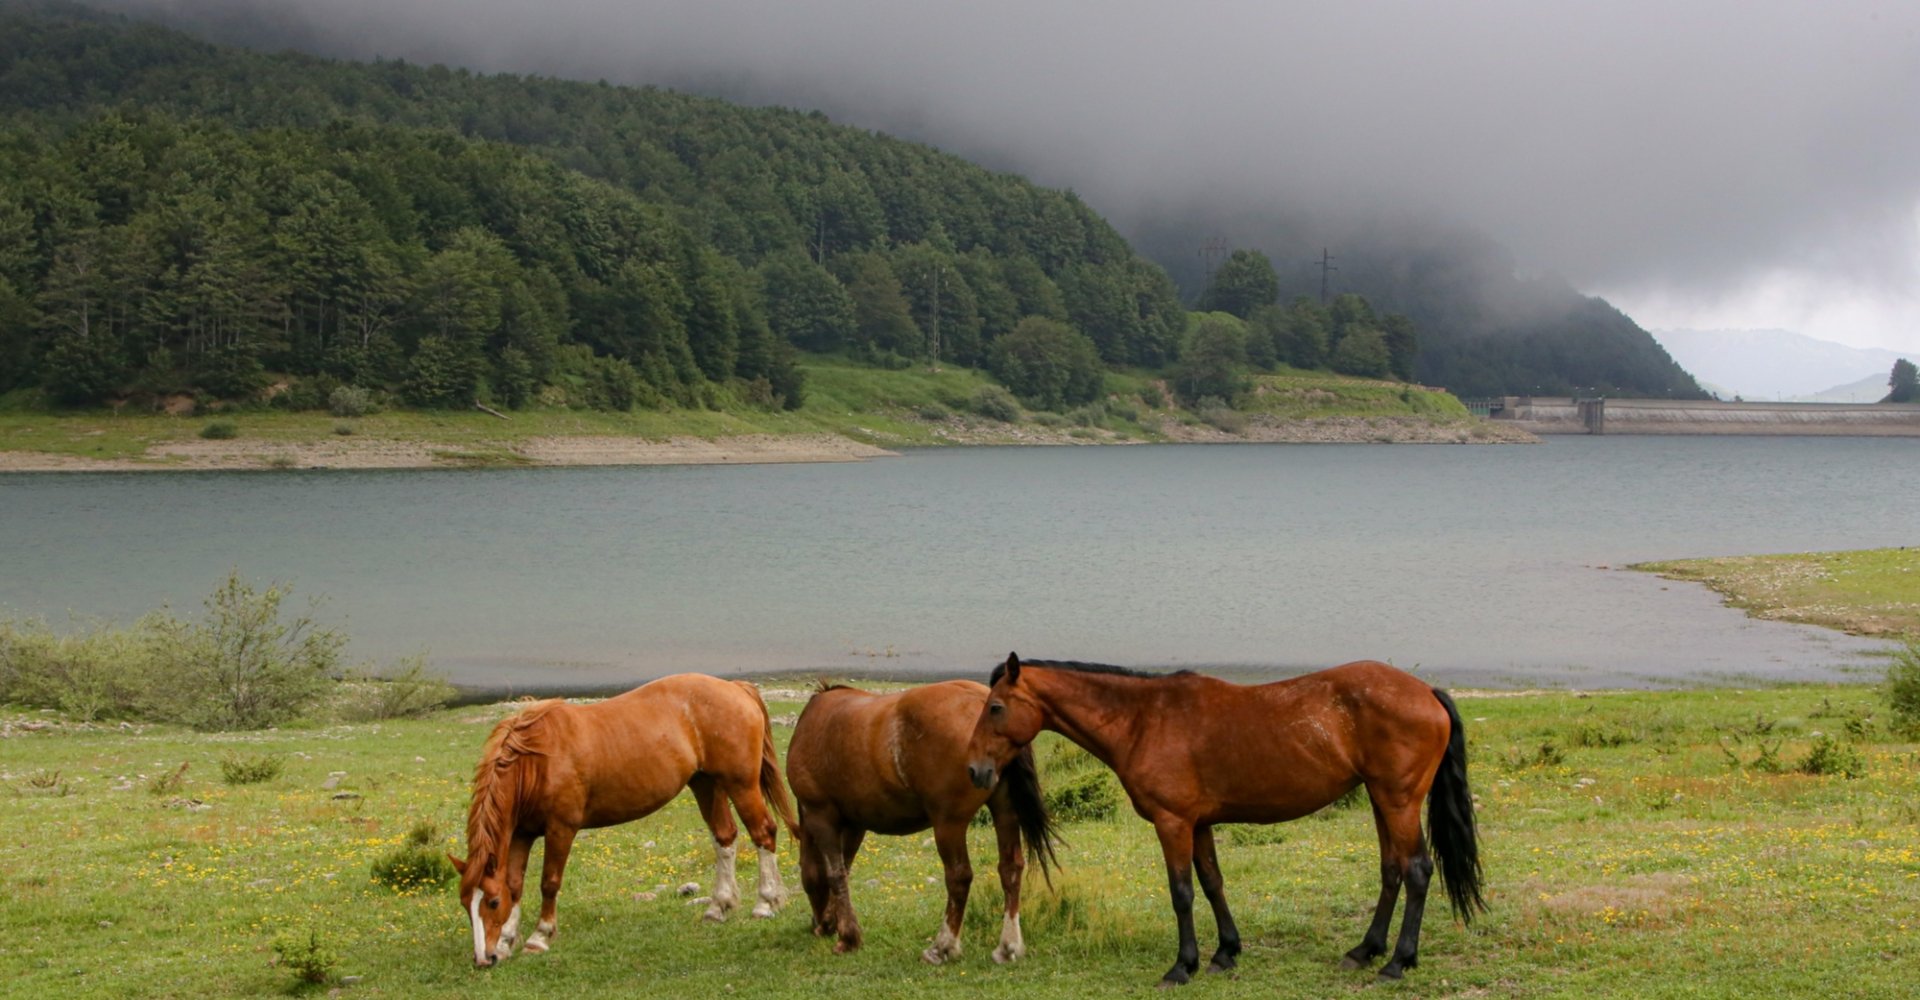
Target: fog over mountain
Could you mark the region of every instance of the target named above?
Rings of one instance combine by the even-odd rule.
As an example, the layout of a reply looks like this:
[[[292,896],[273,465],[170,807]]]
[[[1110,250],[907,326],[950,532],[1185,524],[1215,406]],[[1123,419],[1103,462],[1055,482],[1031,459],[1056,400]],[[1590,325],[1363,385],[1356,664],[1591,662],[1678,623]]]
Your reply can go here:
[[[1750,400],[1813,400],[1837,402],[1875,402],[1888,393],[1888,376],[1899,353],[1882,349],[1864,349],[1816,339],[1782,329],[1760,330],[1655,330],[1653,335],[1678,363],[1724,396],[1739,395]]]
[[[1512,251],[1512,266],[1609,297],[1647,325],[1704,326],[1735,316],[1743,326],[1790,325],[1831,340],[1910,351],[1920,348],[1920,101],[1920,5],[1879,3],[1621,2],[1594,5],[1220,2],[1179,5],[991,0],[959,5],[869,0],[659,2],[654,0],[114,0],[118,9],[161,15],[227,41],[675,87],[752,101],[815,108],[1073,189],[1133,232],[1174,217],[1282,217],[1306,256],[1325,243],[1344,249],[1362,233],[1427,242],[1478,231]]]

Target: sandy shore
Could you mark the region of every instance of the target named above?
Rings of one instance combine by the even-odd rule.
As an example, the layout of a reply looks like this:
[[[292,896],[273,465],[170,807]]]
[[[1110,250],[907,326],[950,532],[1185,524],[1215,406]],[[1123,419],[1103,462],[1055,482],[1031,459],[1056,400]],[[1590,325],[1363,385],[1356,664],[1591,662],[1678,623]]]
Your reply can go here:
[[[480,466],[585,466],[741,464],[860,461],[898,453],[831,434],[781,436],[753,435],[711,439],[675,438],[659,441],[633,437],[537,437],[476,450],[417,442],[345,438],[308,442],[277,442],[250,440],[181,440],[154,445],[139,459],[94,459],[36,452],[0,451],[0,472],[173,471],[198,470],[454,468]]]

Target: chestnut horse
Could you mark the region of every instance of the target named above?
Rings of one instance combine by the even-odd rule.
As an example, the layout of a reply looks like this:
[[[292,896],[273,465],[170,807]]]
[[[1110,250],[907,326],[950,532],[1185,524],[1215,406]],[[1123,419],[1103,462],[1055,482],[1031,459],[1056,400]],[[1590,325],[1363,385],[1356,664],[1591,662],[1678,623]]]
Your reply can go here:
[[[1361,943],[1346,954],[1342,967],[1359,969],[1385,951],[1388,925],[1403,884],[1407,900],[1396,948],[1379,976],[1394,980],[1416,964],[1421,921],[1435,860],[1454,913],[1465,922],[1482,907],[1480,866],[1462,720],[1448,694],[1386,664],[1364,660],[1277,683],[1247,687],[1187,672],[1157,675],[1093,664],[1022,660],[1015,654],[992,672],[990,700],[978,719],[967,751],[975,784],[992,784],[997,762],[1047,728],[1065,736],[1114,769],[1137,814],[1153,824],[1163,851],[1179,933],[1178,957],[1161,985],[1185,984],[1198,967],[1191,877],[1196,867],[1221,939],[1208,971],[1233,968],[1241,943],[1224,895],[1212,828],[1219,823],[1276,823],[1311,814],[1362,783],[1368,790],[1380,845],[1382,888],[1371,924]],[[1427,801],[1432,854],[1421,827],[1421,800]]]
[[[922,957],[935,965],[961,955],[960,931],[973,874],[967,847],[968,826],[984,805],[990,812],[997,837],[1005,905],[1000,943],[991,956],[1001,964],[1024,956],[1019,916],[1023,840],[1045,874],[1053,862],[1054,829],[1043,802],[1030,750],[1009,749],[993,759],[999,778],[976,788],[965,776],[967,741],[989,691],[977,682],[954,679],[883,696],[843,686],[824,686],[806,705],[795,726],[787,757],[788,778],[798,804],[802,881],[812,906],[815,934],[837,934],[836,953],[858,949],[862,935],[848,892],[848,871],[867,831],[899,836],[931,828],[945,872],[947,903],[941,929]]]
[[[727,804],[732,802],[759,852],[758,917],[770,917],[786,899],[776,860],[776,824],[766,804],[771,801],[791,831],[795,819],[780,776],[767,709],[753,684],[684,673],[660,679],[606,701],[577,705],[554,699],[535,703],[495,725],[474,776],[467,832],[468,858],[452,859],[461,876],[459,898],[471,924],[475,965],[490,966],[511,954],[519,936],[520,906],[528,857],[534,840],[545,836],[539,921],[523,947],[530,952],[546,952],[556,932],[556,901],[571,845],[578,830],[610,826],[645,817],[690,787],[715,842],[715,882],[705,918],[722,921],[740,899],[734,873],[736,828]]]

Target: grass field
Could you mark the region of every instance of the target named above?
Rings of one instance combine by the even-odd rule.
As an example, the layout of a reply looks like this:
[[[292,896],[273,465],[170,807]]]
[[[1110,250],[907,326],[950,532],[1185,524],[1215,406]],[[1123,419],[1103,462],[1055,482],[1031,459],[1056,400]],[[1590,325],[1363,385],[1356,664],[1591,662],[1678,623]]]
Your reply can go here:
[[[423,821],[439,824],[443,846],[457,851],[468,778],[482,738],[507,706],[451,708],[425,720],[209,736],[165,727],[86,726],[15,708],[0,718],[0,991],[5,996],[244,996],[289,993],[296,981],[271,948],[277,936],[314,936],[337,956],[334,985],[347,996],[1107,996],[1148,991],[1172,959],[1175,941],[1159,855],[1149,828],[1122,805],[1119,817],[1070,824],[1053,890],[1032,877],[1024,914],[1029,958],[1004,968],[988,959],[999,921],[989,838],[975,830],[976,881],[963,958],[938,968],[918,960],[941,909],[940,866],[925,837],[870,838],[854,870],[854,898],[867,933],[865,950],[842,958],[809,934],[790,841],[782,837],[782,868],[797,897],[776,919],[709,925],[670,889],[647,901],[637,894],[711,878],[711,848],[686,796],[639,824],[584,834],[573,851],[554,950],[480,973],[471,968],[469,931],[450,888],[404,896],[370,880],[369,867]],[[1248,946],[1235,977],[1199,977],[1186,996],[1329,997],[1364,989],[1412,997],[1911,997],[1920,947],[1920,751],[1887,735],[1872,687],[1796,687],[1678,692],[1466,694],[1459,700],[1468,728],[1492,909],[1467,931],[1431,907],[1419,967],[1397,986],[1336,969],[1338,957],[1359,940],[1377,887],[1375,838],[1365,808],[1337,809],[1284,826],[1230,828],[1221,839],[1227,889]],[[279,756],[285,771],[265,784],[226,786],[218,762],[227,754]],[[1199,906],[1203,956],[1213,948],[1211,922]],[[798,711],[791,692],[774,696],[775,715]],[[178,785],[155,788],[184,764]]]
[[[1672,579],[1698,582],[1723,595],[1729,605],[1744,609],[1755,617],[1817,625],[1860,635],[1920,635],[1920,547],[1901,548],[1680,560],[1644,563],[1628,567]]]
[[[291,412],[262,407],[181,416],[120,410],[54,413],[0,406],[0,451],[35,452],[95,459],[139,459],[153,446],[193,439],[214,420],[233,424],[239,440],[248,445],[279,446],[325,442],[346,431],[358,441],[425,443],[466,465],[515,464],[514,444],[530,438],[619,436],[663,440],[674,437],[713,438],[747,435],[836,434],[883,447],[1026,440],[1057,427],[1055,436],[1092,440],[1163,440],[1165,424],[1197,419],[1176,408],[1140,373],[1110,373],[1106,396],[1114,405],[1086,418],[1087,427],[1055,415],[1025,415],[1018,427],[969,413],[974,394],[994,382],[979,370],[951,366],[888,371],[823,357],[807,359],[807,403],[797,411],[771,412],[757,408],[644,410],[622,413],[553,409],[514,410],[506,421],[478,411],[387,411],[348,419],[317,411]],[[1452,425],[1469,421],[1458,401],[1442,392],[1326,373],[1291,372],[1258,377],[1247,411],[1289,421],[1348,417],[1393,417]]]

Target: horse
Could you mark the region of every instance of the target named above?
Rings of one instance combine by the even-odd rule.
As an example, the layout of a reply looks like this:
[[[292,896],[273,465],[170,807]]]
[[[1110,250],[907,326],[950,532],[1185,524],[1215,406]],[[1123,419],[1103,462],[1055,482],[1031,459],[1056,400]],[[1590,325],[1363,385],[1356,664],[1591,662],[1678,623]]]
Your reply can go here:
[[[1362,943],[1345,954],[1342,968],[1361,969],[1385,951],[1389,923],[1403,885],[1407,904],[1393,955],[1378,976],[1391,981],[1416,965],[1419,933],[1435,860],[1454,914],[1469,924],[1475,910],[1485,908],[1463,724],[1448,694],[1382,662],[1358,661],[1277,683],[1244,686],[1192,673],[1149,674],[1107,665],[1021,659],[1015,653],[990,674],[990,694],[969,740],[969,772],[977,787],[993,783],[997,761],[1026,746],[1044,729],[1059,732],[1113,769],[1138,815],[1153,825],[1163,852],[1179,938],[1178,959],[1160,982],[1163,987],[1187,983],[1198,968],[1199,949],[1194,930],[1192,876],[1195,868],[1218,928],[1219,944],[1208,970],[1221,973],[1235,967],[1241,940],[1224,895],[1213,830],[1218,823],[1282,823],[1314,812],[1361,784],[1367,787],[1380,845],[1382,890]],[[1421,834],[1421,800],[1428,802],[1430,840]]]
[[[813,932],[822,936],[837,934],[835,953],[851,952],[862,945],[862,933],[848,894],[848,870],[867,832],[905,836],[931,827],[945,874],[947,903],[941,927],[922,959],[938,965],[962,954],[960,932],[972,878],[966,831],[984,804],[996,830],[1005,903],[1000,942],[991,955],[997,964],[1018,960],[1026,952],[1019,919],[1021,881],[1025,865],[1021,840],[1049,879],[1057,836],[1043,801],[1031,751],[1010,749],[994,760],[999,780],[974,786],[963,770],[971,727],[986,702],[988,689],[975,681],[953,680],[882,695],[843,686],[823,686],[808,702],[795,725],[787,754],[788,779],[798,805],[802,881],[813,911]]]
[[[777,869],[775,821],[767,806],[770,801],[791,832],[796,818],[782,783],[767,708],[752,684],[691,673],[662,678],[603,702],[573,705],[558,699],[536,702],[495,725],[474,775],[467,828],[467,858],[449,856],[460,876],[459,900],[471,924],[475,965],[486,968],[511,955],[518,940],[525,871],[533,841],[545,836],[539,919],[523,950],[546,952],[557,932],[556,901],[570,849],[578,831],[626,823],[652,813],[690,787],[713,838],[716,877],[705,919],[720,921],[740,902],[734,871],[737,829],[728,808],[731,801],[759,852],[756,917],[771,917],[788,898]]]

